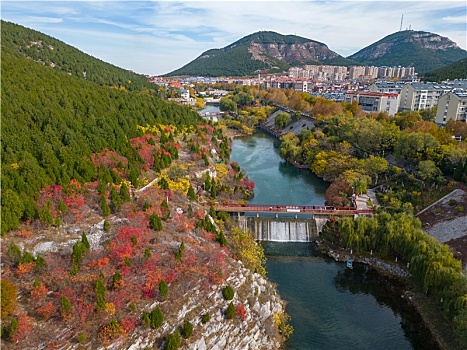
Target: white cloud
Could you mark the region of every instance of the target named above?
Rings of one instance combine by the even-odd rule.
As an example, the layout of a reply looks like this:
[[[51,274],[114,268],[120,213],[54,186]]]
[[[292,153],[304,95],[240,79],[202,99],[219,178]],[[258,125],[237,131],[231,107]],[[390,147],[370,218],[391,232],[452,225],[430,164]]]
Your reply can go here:
[[[400,29],[401,14],[404,14],[403,30],[408,28],[436,33],[454,40],[460,47],[466,49],[465,17],[459,16],[460,10],[466,10],[466,1],[439,1],[429,0],[395,1],[357,1],[345,0],[323,1],[213,1],[194,1],[181,2],[169,1],[148,1],[140,2],[118,1],[82,1],[76,2],[60,1],[46,2],[2,1],[2,18],[46,33],[104,60],[138,72],[152,74],[163,74],[181,67],[209,49],[224,47],[245,36],[261,30],[274,31],[283,34],[293,34],[325,43],[331,49],[344,56],[348,56],[365,47]]]
[[[451,23],[463,23],[465,24],[467,20],[465,15],[463,16],[450,16],[444,17],[440,20],[445,21]]]

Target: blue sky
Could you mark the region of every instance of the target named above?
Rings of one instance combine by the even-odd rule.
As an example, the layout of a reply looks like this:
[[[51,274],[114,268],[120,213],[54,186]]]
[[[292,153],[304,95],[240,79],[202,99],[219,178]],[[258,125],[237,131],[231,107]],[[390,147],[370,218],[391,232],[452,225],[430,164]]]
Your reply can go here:
[[[274,31],[284,35],[293,34],[325,43],[332,50],[344,56],[348,56],[390,34],[399,31],[402,13],[404,15],[403,28],[431,32],[450,38],[462,48],[467,49],[466,1],[443,0],[389,1],[350,0],[316,1],[295,0],[289,1],[262,0],[258,1],[140,1],[15,1],[1,1],[1,18],[42,32],[65,42],[95,57],[123,68],[144,74],[159,75],[179,68],[197,57],[207,49],[221,48],[247,35],[263,30]]]

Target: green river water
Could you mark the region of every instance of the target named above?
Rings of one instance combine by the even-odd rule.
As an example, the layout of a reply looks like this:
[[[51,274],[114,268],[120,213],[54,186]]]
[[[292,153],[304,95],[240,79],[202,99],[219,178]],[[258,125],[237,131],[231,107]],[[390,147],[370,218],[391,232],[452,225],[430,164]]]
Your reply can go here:
[[[291,243],[263,242],[267,258],[266,267],[269,279],[277,284],[280,295],[288,303],[287,310],[295,331],[287,343],[287,348],[295,350],[328,349],[434,349],[438,349],[430,335],[423,326],[420,318],[411,305],[402,297],[403,287],[398,282],[381,276],[372,269],[366,266],[355,264],[353,270],[347,269],[343,264],[318,255],[313,243]],[[278,150],[279,141],[263,133],[257,133],[256,135],[234,139],[230,160],[237,161],[255,183],[255,195],[249,202],[261,204],[308,205],[324,205],[324,192],[329,185],[308,171],[295,168],[280,158]]]

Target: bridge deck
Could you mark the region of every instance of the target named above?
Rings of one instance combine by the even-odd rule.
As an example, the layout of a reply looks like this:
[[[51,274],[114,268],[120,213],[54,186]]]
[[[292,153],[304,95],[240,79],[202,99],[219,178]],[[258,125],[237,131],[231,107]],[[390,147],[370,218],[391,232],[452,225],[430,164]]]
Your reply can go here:
[[[219,211],[243,213],[248,212],[253,212],[257,213],[264,212],[272,213],[307,214],[316,214],[339,215],[368,215],[373,213],[372,208],[364,209],[359,209],[344,207],[322,206],[301,206],[279,205],[253,204],[220,204],[215,206],[215,210]]]

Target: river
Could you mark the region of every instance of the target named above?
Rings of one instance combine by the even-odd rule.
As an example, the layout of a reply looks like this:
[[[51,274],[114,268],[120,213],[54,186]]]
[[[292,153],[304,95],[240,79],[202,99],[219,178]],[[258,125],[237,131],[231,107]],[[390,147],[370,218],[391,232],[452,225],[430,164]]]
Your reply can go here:
[[[294,332],[286,344],[287,349],[297,350],[326,349],[437,349],[436,345],[428,334],[415,310],[402,296],[403,288],[398,282],[379,275],[372,269],[366,266],[354,264],[354,270],[349,270],[342,264],[318,255],[313,243],[289,243],[263,242],[267,260],[266,267],[269,279],[278,285],[278,290],[282,298],[288,302],[287,311],[291,317],[291,324],[294,328]],[[278,150],[279,141],[263,133],[258,133],[252,136],[237,138],[233,141],[231,156],[231,160],[238,162],[255,184],[254,196],[249,202],[259,204],[318,205],[324,205],[324,193],[328,184],[315,176],[307,170],[297,169],[280,158]]]

